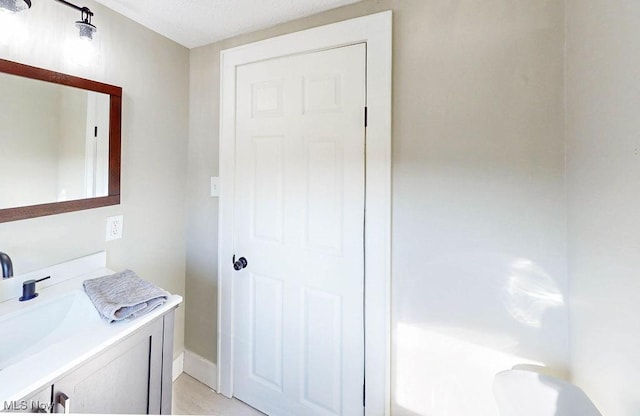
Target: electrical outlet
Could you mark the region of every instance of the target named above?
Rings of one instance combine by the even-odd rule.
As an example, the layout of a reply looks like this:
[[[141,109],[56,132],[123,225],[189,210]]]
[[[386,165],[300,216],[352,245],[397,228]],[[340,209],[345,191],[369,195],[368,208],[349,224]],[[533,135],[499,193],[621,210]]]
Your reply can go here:
[[[118,216],[107,217],[106,228],[106,241],[110,241],[122,238],[123,232],[123,214]]]

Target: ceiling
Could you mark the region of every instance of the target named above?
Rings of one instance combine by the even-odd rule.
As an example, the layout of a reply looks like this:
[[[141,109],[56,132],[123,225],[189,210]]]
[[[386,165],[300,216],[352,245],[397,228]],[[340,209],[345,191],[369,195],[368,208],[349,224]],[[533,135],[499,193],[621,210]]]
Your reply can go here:
[[[237,35],[265,28],[291,20],[307,16],[344,5],[356,2],[360,0],[134,0],[95,0],[105,6],[163,35],[188,48],[194,48]],[[93,21],[99,27],[99,18],[97,14]]]

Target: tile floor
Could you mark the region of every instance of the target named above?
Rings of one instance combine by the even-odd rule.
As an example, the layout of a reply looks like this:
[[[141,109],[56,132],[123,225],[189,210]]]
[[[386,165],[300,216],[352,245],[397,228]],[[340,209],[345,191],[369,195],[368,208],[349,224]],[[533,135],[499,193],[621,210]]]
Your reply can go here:
[[[264,416],[264,414],[236,399],[230,399],[218,394],[207,386],[201,383],[185,373],[182,373],[173,384],[172,414],[177,415],[204,415],[227,416]]]

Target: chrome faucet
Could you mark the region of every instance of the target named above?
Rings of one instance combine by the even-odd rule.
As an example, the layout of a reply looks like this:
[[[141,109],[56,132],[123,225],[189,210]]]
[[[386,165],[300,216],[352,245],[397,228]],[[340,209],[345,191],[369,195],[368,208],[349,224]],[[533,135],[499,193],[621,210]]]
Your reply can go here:
[[[2,278],[4,279],[8,278],[13,277],[13,267],[12,262],[10,258],[6,253],[0,252],[0,264],[2,271]]]

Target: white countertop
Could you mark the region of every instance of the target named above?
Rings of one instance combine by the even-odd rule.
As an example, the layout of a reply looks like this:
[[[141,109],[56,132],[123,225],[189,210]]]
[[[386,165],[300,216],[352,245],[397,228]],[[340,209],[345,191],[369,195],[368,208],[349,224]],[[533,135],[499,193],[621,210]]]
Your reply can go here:
[[[19,400],[41,388],[101,351],[116,343],[143,326],[179,305],[182,301],[182,296],[171,295],[166,303],[146,315],[132,320],[110,324],[101,318],[88,297],[84,293],[82,285],[84,280],[115,273],[107,268],[100,269],[58,282],[52,281],[50,286],[38,289],[39,297],[26,302],[19,302],[16,297],[0,302],[0,317],[20,312],[63,297],[75,292],[75,301],[81,305],[76,308],[83,311],[82,324],[75,326],[72,334],[63,339],[57,339],[27,357],[0,370],[0,402]],[[0,342],[11,342],[11,334],[0,334]],[[78,295],[78,291],[82,291],[82,296]],[[85,302],[91,304],[90,309]],[[65,319],[73,319],[72,315]],[[70,315],[75,310],[71,308]]]

